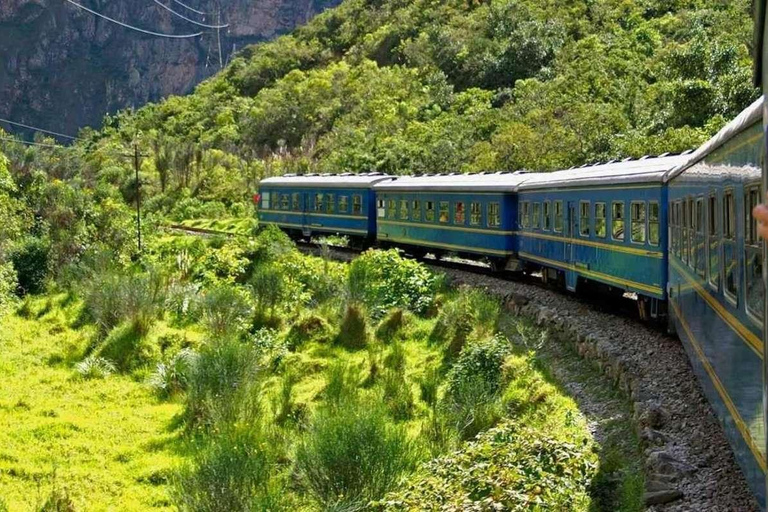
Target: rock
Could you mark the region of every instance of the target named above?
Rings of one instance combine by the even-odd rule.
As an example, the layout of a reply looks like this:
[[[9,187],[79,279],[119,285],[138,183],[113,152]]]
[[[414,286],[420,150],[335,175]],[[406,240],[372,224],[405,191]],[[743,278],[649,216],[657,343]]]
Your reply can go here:
[[[646,492],[644,495],[644,502],[646,506],[664,504],[681,499],[684,495],[679,489],[670,489],[654,492]]]
[[[668,412],[656,401],[648,401],[644,402],[635,402],[635,411],[634,418],[642,427],[650,427],[656,429],[663,426],[669,416]]]
[[[668,479],[678,479],[685,475],[690,475],[696,471],[696,467],[691,465],[686,462],[679,459],[667,451],[663,450],[658,450],[650,453],[646,461],[646,469],[649,474],[665,475]]]

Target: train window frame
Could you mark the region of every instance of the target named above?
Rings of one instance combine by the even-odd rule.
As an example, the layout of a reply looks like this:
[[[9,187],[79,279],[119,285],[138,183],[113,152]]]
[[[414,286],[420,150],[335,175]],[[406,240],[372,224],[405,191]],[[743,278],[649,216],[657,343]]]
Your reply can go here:
[[[387,219],[393,220],[396,219],[397,209],[397,200],[391,197],[387,197]]]
[[[435,202],[432,200],[426,200],[425,203],[425,222],[435,222]]]
[[[716,191],[711,191],[707,198],[707,205],[706,210],[707,220],[706,222],[707,226],[706,235],[707,282],[710,287],[719,292],[721,279],[720,268],[720,228],[719,223],[720,219],[718,203],[718,197]]]
[[[397,216],[398,220],[402,220],[406,221],[409,220],[409,200],[401,198],[399,201],[398,214]]]
[[[338,199],[338,212],[341,214],[347,214],[349,210],[349,195],[340,195]],[[379,203],[384,202],[380,198]]]
[[[676,212],[677,244],[677,255],[678,259],[682,259],[682,228],[683,214],[682,201],[679,199],[675,201]]]
[[[284,210],[289,210],[290,196],[288,193],[284,193],[286,194],[281,194],[281,199],[280,197],[281,205],[281,209]]]
[[[611,201],[611,240],[621,242],[626,242],[626,224],[625,205],[625,201]],[[616,227],[618,221],[622,224],[620,236],[615,235],[617,232]],[[620,207],[621,216],[617,220],[616,211],[616,207]]]
[[[487,208],[487,226],[490,228],[497,228],[501,225],[500,202],[489,202]]]
[[[699,261],[707,258],[706,247],[706,240],[704,240],[705,232],[705,220],[704,197],[702,194],[694,198],[693,236],[694,240],[694,269],[697,275],[703,278],[706,278],[706,261]],[[699,247],[701,247],[701,253],[699,253]]]
[[[643,201],[634,200],[630,202],[630,243],[638,245],[646,245],[648,238],[648,227],[647,223],[648,219],[647,202]],[[635,233],[635,225],[639,225],[642,229],[642,240],[636,240]],[[637,206],[641,208],[638,210],[642,212],[642,218],[635,221],[635,207]]]
[[[647,237],[649,245],[655,247],[659,247],[661,242],[661,210],[659,201],[648,201],[647,221],[648,229]],[[655,242],[652,236],[652,231],[651,226],[656,225],[656,233]],[[652,211],[655,207],[655,221],[653,218]]]
[[[521,227],[525,229],[529,228],[530,224],[530,201],[525,201],[521,203]]]
[[[469,217],[470,225],[475,226],[482,226],[482,203],[478,201],[470,201],[470,215]]]
[[[291,197],[292,205],[292,210],[295,211],[300,211],[300,194],[298,193],[292,193]]]
[[[421,202],[419,199],[411,200],[411,208],[410,213],[412,221],[421,222],[422,219]]]
[[[742,273],[744,286],[742,292],[747,315],[758,327],[762,327],[763,305],[759,302],[753,306],[749,295],[748,283],[758,284],[761,288],[763,283],[762,278],[763,244],[758,234],[757,220],[751,214],[752,210],[760,203],[763,196],[759,182],[744,186],[743,216],[744,220],[744,241]],[[759,272],[754,272],[752,279],[748,275],[750,264],[750,252],[755,254],[759,267]],[[765,301],[764,292],[757,295],[762,295]],[[753,276],[758,276],[757,280]]]
[[[361,194],[353,194],[352,199],[352,215],[363,215],[363,202]]]
[[[533,202],[532,207],[532,229],[541,229],[541,203],[537,201],[538,202]]]
[[[317,212],[321,212],[321,214],[324,210],[324,199],[325,195],[322,193],[316,193],[315,196],[314,211]]]
[[[378,198],[377,201],[377,217],[380,218],[385,218],[386,216],[386,200],[382,198]]]
[[[579,229],[578,229],[580,237],[589,238],[591,233],[590,224],[590,201],[583,200],[579,202]]]
[[[740,275],[738,265],[738,257],[736,249],[736,211],[735,196],[733,187],[729,187],[724,190],[722,206],[722,227],[723,231],[722,242],[734,245],[732,250],[734,263],[733,274],[737,276],[734,282],[736,288],[732,291],[729,286],[725,255],[726,253],[725,246],[723,246],[721,262],[721,273],[723,281],[723,295],[730,304],[735,308],[739,308],[739,285],[738,278]]]
[[[331,214],[335,214],[336,198],[335,194],[328,193],[327,195],[326,193],[326,213]]]
[[[554,200],[554,214],[553,233],[563,233],[564,219],[563,204],[563,200]]]
[[[449,223],[450,219],[450,201],[439,201],[438,208],[438,219],[439,223],[444,224]]]
[[[271,196],[269,191],[266,191],[261,193],[261,209],[264,210],[269,210],[270,208],[270,202]]]
[[[542,212],[543,216],[542,229],[544,231],[550,231],[552,226],[552,221],[551,217],[552,213],[551,201],[545,200],[543,203]]]
[[[466,225],[466,214],[465,201],[455,201],[453,204],[453,224],[461,226]]]
[[[601,238],[605,239],[607,236],[607,216],[606,203],[603,201],[599,201],[594,203],[594,211],[595,235],[597,238]],[[599,216],[599,210],[602,210],[602,214]],[[600,226],[602,226],[602,231],[600,230]]]

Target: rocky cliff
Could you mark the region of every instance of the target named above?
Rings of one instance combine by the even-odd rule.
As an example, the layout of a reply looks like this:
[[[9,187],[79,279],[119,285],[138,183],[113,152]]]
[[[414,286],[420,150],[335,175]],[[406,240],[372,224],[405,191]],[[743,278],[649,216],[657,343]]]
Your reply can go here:
[[[168,0],[72,0],[108,17],[150,31],[166,34],[189,34],[203,31],[202,36],[186,39],[169,39],[143,34],[102,19],[63,0],[0,0],[0,117],[65,133],[73,133],[83,126],[98,126],[104,115],[125,107],[141,105],[168,95],[187,93],[200,81],[219,70],[220,60],[225,64],[233,52],[246,45],[271,38],[295,27],[339,0]],[[194,21],[208,25],[230,24],[228,28],[220,30],[207,29],[184,20],[169,9]]]

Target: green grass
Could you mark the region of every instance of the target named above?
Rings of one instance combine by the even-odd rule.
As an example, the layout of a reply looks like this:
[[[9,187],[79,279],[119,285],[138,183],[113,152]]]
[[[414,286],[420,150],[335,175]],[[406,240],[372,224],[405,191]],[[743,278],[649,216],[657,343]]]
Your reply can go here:
[[[180,222],[181,225],[200,229],[204,229],[224,232],[236,235],[250,235],[255,227],[259,224],[255,218],[248,217],[244,218],[232,217],[217,219],[190,219]]]
[[[170,509],[168,479],[181,458],[178,440],[170,427],[180,408],[178,404],[159,401],[148,386],[127,376],[114,374],[102,379],[85,380],[77,378],[73,363],[81,354],[91,332],[87,329],[76,331],[68,327],[75,309],[61,310],[59,295],[52,306],[43,298],[31,302],[33,314],[29,320],[10,314],[0,321],[0,493],[11,511],[30,510],[42,504],[54,487],[66,490],[78,511]],[[51,309],[38,319],[36,314],[45,309]]]

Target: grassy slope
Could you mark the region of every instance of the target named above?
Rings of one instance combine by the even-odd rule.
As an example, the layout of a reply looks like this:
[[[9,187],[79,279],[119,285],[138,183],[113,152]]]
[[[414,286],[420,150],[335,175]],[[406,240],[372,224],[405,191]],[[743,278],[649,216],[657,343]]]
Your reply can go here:
[[[76,354],[85,341],[85,332],[73,331],[66,325],[61,310],[55,307],[39,319],[34,315],[29,319],[9,315],[0,321],[0,491],[11,511],[28,510],[44,501],[54,485],[67,490],[77,510],[141,510],[170,507],[167,480],[180,455],[174,453],[175,437],[169,426],[179,409],[178,404],[158,402],[148,387],[125,376],[114,375],[104,380],[81,381],[72,377],[76,374],[66,362],[67,353]],[[33,301],[33,311],[45,310],[43,299]]]

